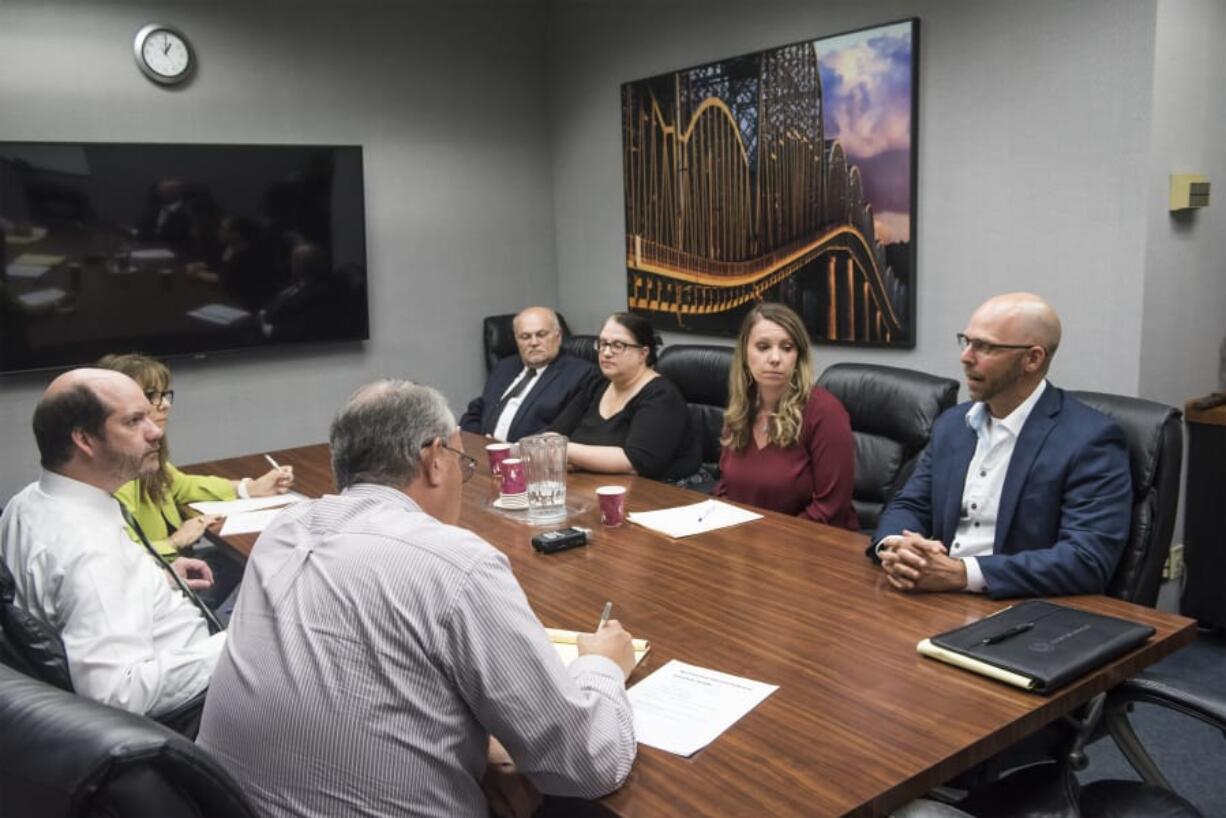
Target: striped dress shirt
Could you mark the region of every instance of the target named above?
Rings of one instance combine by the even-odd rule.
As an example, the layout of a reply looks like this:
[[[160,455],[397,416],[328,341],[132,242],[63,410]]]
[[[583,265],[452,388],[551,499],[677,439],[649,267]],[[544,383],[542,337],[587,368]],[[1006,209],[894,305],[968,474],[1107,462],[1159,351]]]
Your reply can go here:
[[[399,490],[360,484],[339,495],[297,504],[279,515],[255,544],[208,698],[198,739],[238,780],[264,816],[488,816],[488,807],[479,785],[491,733],[503,743],[519,768],[544,793],[594,798],[620,787],[636,755],[632,716],[620,669],[605,657],[584,656],[565,668],[529,606],[503,555],[471,532],[436,521]]]

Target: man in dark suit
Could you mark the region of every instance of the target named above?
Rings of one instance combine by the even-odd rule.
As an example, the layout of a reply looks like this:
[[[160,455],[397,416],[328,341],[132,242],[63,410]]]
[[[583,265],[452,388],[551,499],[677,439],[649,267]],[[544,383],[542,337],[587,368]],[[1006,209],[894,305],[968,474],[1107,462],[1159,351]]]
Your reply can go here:
[[[545,307],[529,307],[514,317],[513,328],[519,354],[505,358],[496,365],[489,375],[483,393],[470,403],[460,422],[461,429],[512,442],[547,428],[588,378],[600,377],[598,371],[591,363],[561,351],[562,334],[556,314]]]
[[[971,401],[948,410],[935,422],[931,441],[910,479],[882,515],[868,555],[880,561],[892,586],[903,591],[970,590],[997,598],[1103,592],[1114,570],[1130,531],[1131,485],[1127,447],[1122,430],[1111,420],[1048,383],[1045,376],[1060,339],[1060,321],[1052,307],[1036,295],[1016,293],[993,297],[978,309],[958,338]]]

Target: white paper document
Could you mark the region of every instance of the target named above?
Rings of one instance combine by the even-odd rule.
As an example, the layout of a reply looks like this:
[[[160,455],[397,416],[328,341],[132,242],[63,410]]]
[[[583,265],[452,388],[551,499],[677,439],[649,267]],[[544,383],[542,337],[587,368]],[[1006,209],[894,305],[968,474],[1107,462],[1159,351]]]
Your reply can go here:
[[[19,234],[10,233],[6,235],[6,242],[11,245],[15,246],[35,243],[43,239],[47,234],[47,228],[35,226],[30,228],[29,233],[23,235]]]
[[[273,496],[227,501],[202,501],[190,503],[189,507],[204,514],[229,516],[272,508],[277,508],[299,502],[308,498],[296,492],[289,492]]]
[[[8,276],[14,278],[21,278],[34,279],[42,276],[50,267],[46,265],[27,264],[14,261],[7,266],[6,271]]]
[[[775,691],[779,687],[671,660],[659,670],[627,690],[634,714],[635,734],[640,744],[688,757],[705,747]]]
[[[222,304],[215,303],[187,312],[188,315],[210,323],[223,326],[231,324],[250,315],[247,311]]]
[[[219,534],[223,537],[233,535],[262,532],[267,525],[282,511],[282,507],[266,509],[235,514],[226,517]]]
[[[32,308],[42,307],[57,303],[66,295],[64,290],[57,288],[48,288],[28,292],[18,296],[18,300],[27,307]]]
[[[630,521],[675,538],[679,538],[707,532],[759,519],[763,515],[716,500],[709,500],[695,504],[647,512],[633,512],[626,515]]]
[[[146,248],[131,251],[131,259],[138,261],[169,260],[175,258],[175,253],[169,249],[163,248]]]

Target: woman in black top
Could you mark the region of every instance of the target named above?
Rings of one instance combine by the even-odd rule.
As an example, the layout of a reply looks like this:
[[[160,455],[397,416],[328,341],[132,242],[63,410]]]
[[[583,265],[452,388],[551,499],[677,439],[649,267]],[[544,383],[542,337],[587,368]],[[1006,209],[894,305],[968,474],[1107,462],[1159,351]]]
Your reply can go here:
[[[571,467],[595,472],[634,473],[651,478],[672,480],[685,478],[699,470],[701,456],[697,441],[689,429],[688,410],[684,398],[672,383],[651,369],[656,359],[654,334],[646,318],[630,313],[616,313],[606,321],[595,344],[603,379],[592,379],[561,412],[551,429],[568,435],[567,459]]]

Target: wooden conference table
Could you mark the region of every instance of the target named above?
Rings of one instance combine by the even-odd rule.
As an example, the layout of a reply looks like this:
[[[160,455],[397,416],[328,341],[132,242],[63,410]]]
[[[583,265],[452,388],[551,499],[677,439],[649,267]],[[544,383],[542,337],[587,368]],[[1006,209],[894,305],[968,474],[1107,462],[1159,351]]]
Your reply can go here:
[[[1194,640],[1193,621],[1101,596],[1064,598],[1066,604],[1151,624],[1158,632],[1146,645],[1051,696],[1030,694],[919,656],[914,648],[919,639],[972,621],[1007,604],[968,594],[905,595],[892,590],[879,570],[864,557],[865,537],[766,511],[764,520],[677,541],[632,524],[603,530],[593,490],[601,484],[627,485],[629,510],[648,510],[699,501],[700,494],[639,478],[574,473],[568,479],[568,506],[587,506],[567,522],[594,529],[592,545],[548,556],[535,553],[529,543],[536,529],[489,505],[496,493],[479,436],[464,434],[465,449],[481,463],[465,490],[460,524],[476,532],[505,553],[537,614],[545,626],[591,630],[606,599],[615,602],[614,615],[635,635],[650,639],[653,648],[631,679],[632,684],[673,659],[778,685],[780,689],[703,751],[687,759],[643,746],[626,786],[600,802],[609,813],[621,816],[880,816],[921,795]],[[277,462],[295,467],[296,488],[312,497],[334,490],[326,444],[274,452]],[[188,471],[233,477],[262,474],[268,465],[260,454],[194,465]],[[233,537],[230,544],[246,553],[255,537]]]

